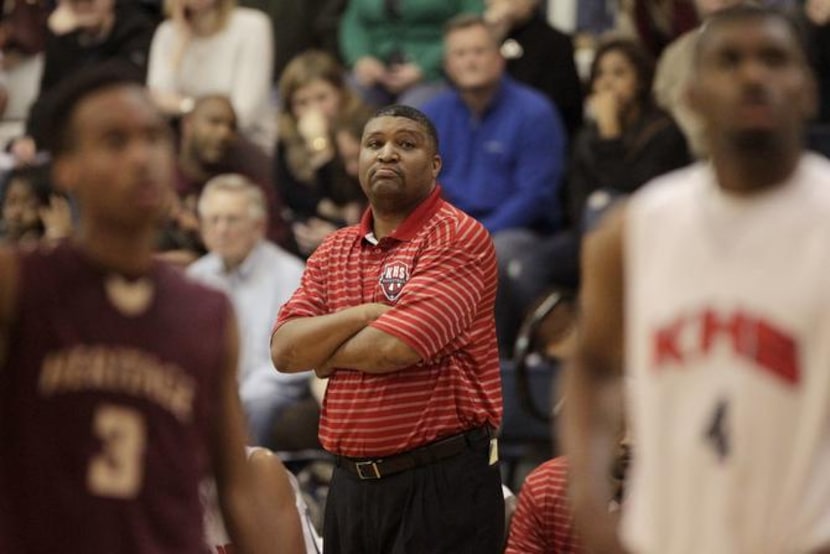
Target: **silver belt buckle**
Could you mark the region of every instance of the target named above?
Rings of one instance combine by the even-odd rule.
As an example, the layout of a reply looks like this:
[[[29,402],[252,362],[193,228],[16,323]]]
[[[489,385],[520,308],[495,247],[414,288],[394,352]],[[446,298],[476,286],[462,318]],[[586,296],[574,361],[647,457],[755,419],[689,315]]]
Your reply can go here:
[[[362,462],[355,462],[355,468],[360,479],[365,480],[380,479],[381,475],[376,461],[366,461]]]

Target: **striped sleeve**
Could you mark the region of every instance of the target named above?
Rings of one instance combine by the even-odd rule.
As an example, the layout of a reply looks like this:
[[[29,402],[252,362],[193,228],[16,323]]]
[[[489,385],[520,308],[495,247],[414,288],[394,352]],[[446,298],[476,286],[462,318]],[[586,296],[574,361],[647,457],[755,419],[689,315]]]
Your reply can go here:
[[[331,249],[332,241],[322,243],[307,261],[299,286],[288,301],[281,307],[272,334],[282,325],[292,319],[302,317],[310,317],[328,314],[326,298],[326,273],[325,269],[328,265],[328,260]]]
[[[505,554],[543,554],[547,553],[568,554],[579,554],[583,552],[575,532],[570,509],[567,499],[567,463],[565,457],[558,457],[539,466],[529,474],[520,492],[517,508],[511,522],[507,546]]]
[[[404,341],[425,359],[433,358],[455,339],[463,340],[482,309],[482,298],[492,296],[496,283],[496,269],[495,252],[489,235],[478,223],[463,221],[457,228],[447,225],[436,229],[435,240],[420,253],[416,267],[393,308],[374,322],[372,326]]]

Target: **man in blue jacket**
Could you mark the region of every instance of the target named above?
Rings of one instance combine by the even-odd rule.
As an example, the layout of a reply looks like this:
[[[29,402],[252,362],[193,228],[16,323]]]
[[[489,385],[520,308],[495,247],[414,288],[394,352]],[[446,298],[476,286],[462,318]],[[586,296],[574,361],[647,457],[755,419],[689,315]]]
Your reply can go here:
[[[499,50],[499,43],[492,30],[480,16],[462,15],[450,21],[445,29],[445,71],[454,87],[424,105],[423,110],[435,124],[440,138],[443,168],[439,177],[446,199],[483,223],[493,236],[499,262],[500,282],[506,282],[506,272],[511,270],[511,254],[520,252],[544,234],[549,234],[560,228],[562,216],[558,190],[565,165],[566,133],[555,106],[542,94],[515,81],[504,73],[506,64]],[[501,290],[496,312],[500,344],[507,347],[521,314],[508,314],[512,305],[507,291]]]

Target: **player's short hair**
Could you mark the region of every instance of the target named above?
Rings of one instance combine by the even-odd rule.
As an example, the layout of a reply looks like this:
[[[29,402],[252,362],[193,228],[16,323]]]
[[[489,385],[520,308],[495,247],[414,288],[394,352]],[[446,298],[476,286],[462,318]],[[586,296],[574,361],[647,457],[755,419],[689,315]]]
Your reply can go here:
[[[700,28],[694,51],[694,66],[699,65],[700,55],[707,42],[707,36],[722,27],[735,22],[758,21],[766,19],[776,20],[784,23],[790,32],[792,38],[799,51],[806,61],[807,45],[804,29],[792,16],[778,8],[763,5],[750,1],[745,1],[718,11],[707,18]]]
[[[43,141],[43,145],[55,159],[71,151],[76,143],[75,131],[72,124],[77,106],[88,97],[104,90],[124,86],[132,86],[143,87],[143,80],[141,74],[135,67],[124,62],[107,61],[81,70],[61,82],[43,97],[45,111]]]
[[[417,109],[410,106],[396,104],[383,107],[374,112],[369,121],[381,117],[400,117],[408,119],[417,123],[427,134],[429,140],[432,144],[436,153],[439,151],[439,142],[437,130],[429,118],[424,113]]]
[[[211,194],[221,191],[231,192],[237,194],[244,195],[248,202],[249,214],[252,220],[257,221],[266,220],[268,215],[265,197],[261,189],[245,176],[238,174],[233,174],[229,173],[216,176],[209,180],[205,185],[199,198],[197,208],[200,218],[204,213],[206,200]]]

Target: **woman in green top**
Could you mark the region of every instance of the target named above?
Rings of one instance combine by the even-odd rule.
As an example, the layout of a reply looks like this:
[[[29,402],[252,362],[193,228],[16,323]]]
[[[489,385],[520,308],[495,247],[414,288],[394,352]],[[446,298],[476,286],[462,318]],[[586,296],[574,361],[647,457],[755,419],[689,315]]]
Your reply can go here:
[[[448,20],[461,13],[483,13],[484,0],[349,0],[341,22],[340,33],[340,48],[347,65],[352,69],[353,80],[366,101],[378,105],[397,103],[419,106],[443,87],[442,70],[443,49],[442,36],[443,26]]]

